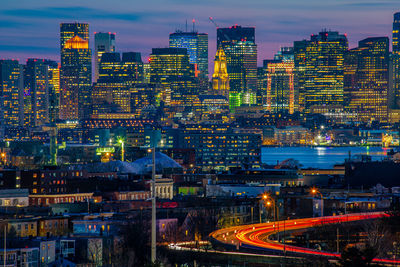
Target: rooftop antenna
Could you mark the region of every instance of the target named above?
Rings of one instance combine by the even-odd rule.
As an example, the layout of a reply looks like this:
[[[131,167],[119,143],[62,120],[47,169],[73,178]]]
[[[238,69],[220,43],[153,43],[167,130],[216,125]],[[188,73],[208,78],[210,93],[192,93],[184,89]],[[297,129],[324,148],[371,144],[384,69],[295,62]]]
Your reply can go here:
[[[195,20],[193,17],[192,21],[193,25],[193,29],[192,32],[195,32]]]
[[[188,30],[188,27],[187,20],[186,18],[186,31],[185,32],[189,31]]]

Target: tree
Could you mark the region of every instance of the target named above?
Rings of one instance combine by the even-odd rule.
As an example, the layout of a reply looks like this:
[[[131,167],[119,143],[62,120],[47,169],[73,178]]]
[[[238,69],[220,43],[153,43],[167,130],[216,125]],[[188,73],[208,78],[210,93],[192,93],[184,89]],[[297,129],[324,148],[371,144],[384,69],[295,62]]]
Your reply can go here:
[[[365,246],[365,247],[361,249],[355,246],[348,246],[342,251],[340,260],[339,261],[339,265],[345,267],[359,267],[370,266],[373,260],[377,253],[375,249],[372,247],[368,245]]]

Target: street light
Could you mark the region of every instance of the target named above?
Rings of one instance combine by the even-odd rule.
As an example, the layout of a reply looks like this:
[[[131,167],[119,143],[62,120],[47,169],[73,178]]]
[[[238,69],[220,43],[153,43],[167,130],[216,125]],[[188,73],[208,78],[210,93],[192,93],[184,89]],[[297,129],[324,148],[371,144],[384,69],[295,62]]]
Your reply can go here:
[[[156,174],[155,150],[155,147],[151,148],[148,149],[149,154],[151,151],[152,155],[152,185],[151,183],[152,193],[152,210],[151,231],[151,262],[155,264],[156,258],[156,194],[155,190],[156,190],[155,186],[156,182],[155,178]]]
[[[274,198],[273,198],[268,194],[266,193],[262,195],[262,197],[264,201],[264,205],[268,207],[271,207],[272,204],[274,215],[274,221],[276,221],[276,204]]]
[[[315,199],[315,197],[318,193],[321,199],[321,217],[325,216],[323,214],[324,210],[323,209],[323,197],[322,193],[316,188],[315,187],[311,188],[311,193]]]
[[[125,155],[124,146],[124,141],[121,137],[120,139],[119,137],[118,142],[119,143],[121,144],[121,161],[124,161],[124,153]]]

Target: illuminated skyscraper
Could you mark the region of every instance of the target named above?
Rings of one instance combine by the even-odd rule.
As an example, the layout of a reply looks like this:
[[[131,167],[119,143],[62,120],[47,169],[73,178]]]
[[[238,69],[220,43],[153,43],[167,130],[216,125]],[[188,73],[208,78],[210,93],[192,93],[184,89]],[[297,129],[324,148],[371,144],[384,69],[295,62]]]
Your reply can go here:
[[[212,78],[212,84],[213,94],[225,96],[228,100],[229,96],[229,78],[227,70],[227,61],[226,56],[221,46],[217,50],[214,62],[214,72]]]
[[[123,52],[122,55],[122,61],[119,53],[104,53],[101,59],[99,66],[99,82],[125,82],[131,84],[142,83],[144,79],[144,75],[143,64],[140,53],[136,52]]]
[[[46,63],[48,66],[48,72],[49,76],[48,80],[49,86],[49,120],[50,122],[54,122],[59,119],[60,94],[60,67],[58,63],[54,61],[49,61],[49,59]]]
[[[306,112],[310,112],[327,109],[331,107],[342,107],[343,103],[343,61],[344,55],[348,48],[348,43],[346,35],[339,34],[338,32],[324,31],[316,35],[311,35],[310,41],[295,42],[294,51],[295,66],[297,72],[296,85],[299,86],[300,102],[303,106]]]
[[[267,110],[274,113],[287,111],[291,114],[294,112],[295,108],[294,74],[293,75],[294,66],[294,62],[291,60],[284,61],[282,60],[264,60],[264,68],[266,72],[267,81],[266,96],[265,102]]]
[[[94,82],[98,81],[99,75],[99,64],[103,53],[115,52],[115,34],[113,33],[106,33],[98,32],[100,33],[95,33],[95,57],[94,61],[95,65],[94,74],[95,72]]]
[[[392,41],[392,78],[392,84],[395,103],[394,103],[396,108],[400,108],[400,12],[394,14],[393,30]]]
[[[122,53],[122,60],[120,53],[114,53],[103,53],[99,66],[99,78],[94,85],[92,93],[93,115],[112,113],[135,113],[135,116],[140,116],[140,111],[136,106],[132,105],[133,99],[133,95],[137,96],[137,94],[146,93],[149,91],[138,92],[136,84],[142,84],[144,80],[143,65],[140,53],[134,52],[128,52]],[[146,101],[146,95],[143,95],[141,99],[145,101],[139,104],[141,108]]]
[[[169,35],[169,46],[172,48],[186,48],[189,56],[189,62],[195,65],[196,77],[199,73],[201,77],[206,78],[208,75],[208,34],[204,33],[192,32],[184,32],[178,31]]]
[[[386,37],[377,37],[375,38],[368,38],[359,42],[359,47],[351,50],[346,54],[345,67],[345,91],[347,108],[350,112],[358,114],[358,119],[363,122],[379,121],[380,122],[387,122],[388,118],[388,108],[389,94],[388,90],[389,84],[389,39]]]
[[[49,73],[48,66],[44,59],[31,59],[33,58],[29,59],[24,67],[24,86],[25,90],[24,95],[24,125],[32,127],[39,126],[49,122]]]
[[[185,48],[153,48],[150,57],[150,83],[159,84],[163,87],[162,97],[164,100],[166,105],[182,108],[182,113],[185,107],[191,107],[193,101],[198,94],[198,90],[197,85],[194,79],[194,70],[193,65],[189,63],[189,57]]]
[[[61,46],[62,44],[61,57],[60,84],[61,91],[60,98],[60,119],[69,120],[73,120],[82,119],[88,117],[90,113],[91,98],[91,78],[92,74],[91,61],[91,51],[89,47],[88,32],[88,24],[82,24],[76,23],[74,24],[61,24]],[[67,40],[66,38],[74,34],[77,34]],[[69,32],[64,32],[65,28],[67,28]],[[82,38],[81,36],[84,36],[88,38]]]
[[[293,49],[294,55],[294,88],[298,95],[298,107],[299,111],[304,111],[305,106],[304,93],[305,76],[306,64],[306,53],[308,42],[309,41],[304,40],[302,41],[296,41],[295,40]]]
[[[24,88],[23,79],[23,67],[19,64],[17,60],[0,60],[0,83],[1,95],[2,97],[0,103],[0,124],[2,128],[7,127],[15,127],[22,126],[23,122],[23,114],[24,116],[23,103]]]
[[[61,23],[60,26],[60,49],[62,54],[62,50],[64,47],[66,42],[72,38],[76,36],[78,36],[85,40],[89,41],[89,25],[86,23]]]
[[[255,27],[250,27],[233,26],[228,28],[217,28],[217,47],[222,47],[227,57],[227,70],[230,81],[230,90],[229,101],[231,111],[234,111],[235,107],[243,105],[250,105],[256,103],[257,79],[257,47],[255,43]]]

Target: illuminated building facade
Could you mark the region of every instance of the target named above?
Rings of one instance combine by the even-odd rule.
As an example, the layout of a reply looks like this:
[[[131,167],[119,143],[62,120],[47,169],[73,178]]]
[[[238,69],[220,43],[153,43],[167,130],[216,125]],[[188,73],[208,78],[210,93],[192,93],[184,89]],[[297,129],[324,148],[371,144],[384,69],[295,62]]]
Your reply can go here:
[[[98,82],[114,82],[123,82],[128,84],[132,84],[141,83],[144,81],[144,74],[143,63],[141,58],[141,54],[137,52],[126,52],[122,53],[122,61],[120,53],[114,53],[103,53],[99,66],[99,77]]]
[[[193,66],[189,61],[189,56],[186,49],[182,48],[153,48],[152,53],[150,56],[150,82],[154,84],[159,84],[163,87],[161,97],[167,106],[179,109],[179,112],[183,111],[192,106],[192,103],[198,94],[198,89],[196,80],[194,78],[194,70]],[[177,110],[171,112],[171,114],[177,111]]]
[[[221,95],[226,97],[228,100],[229,96],[229,89],[230,91],[229,82],[229,78],[227,70],[227,61],[226,56],[221,46],[217,50],[214,62],[214,72],[212,78],[212,85],[213,93],[217,95]]]
[[[17,127],[23,125],[23,117],[24,113],[23,106],[23,96],[24,92],[23,75],[23,68],[17,60],[0,60],[0,76],[1,94],[2,96],[0,104],[0,121],[2,128],[9,127]]]
[[[89,24],[85,23],[61,23],[60,26],[60,47],[61,53],[67,41],[76,36],[78,36],[85,40],[89,41]]]
[[[131,88],[131,112],[135,114],[135,116],[143,118],[151,118],[157,115],[155,113],[156,111],[156,106],[159,106],[160,95],[162,90],[158,84],[149,84],[143,83],[141,84],[137,84]]]
[[[24,125],[31,127],[39,126],[49,122],[49,74],[48,65],[44,59],[31,59],[33,58],[27,60],[26,64],[24,67]]]
[[[365,122],[377,121],[382,122],[387,122],[388,118],[389,90],[389,39],[386,37],[378,37],[374,38],[368,38],[359,42],[359,47],[351,50],[346,54],[345,69],[345,92],[347,109],[352,113],[358,113],[358,120]]]
[[[311,35],[311,39],[307,41],[294,42],[294,56],[296,72],[296,85],[298,86],[300,103],[307,113],[315,106],[343,106],[343,69],[344,55],[348,48],[348,43],[346,35],[339,34],[338,32],[328,31],[324,31],[316,35]]]
[[[294,86],[298,96],[298,108],[300,111],[304,111],[305,104],[304,97],[305,96],[304,92],[306,61],[306,50],[308,42],[309,41],[303,40],[301,41],[296,41],[295,40],[293,49],[294,57]]]
[[[222,47],[227,57],[227,70],[230,82],[230,90],[229,99],[231,111],[242,105],[249,105],[256,104],[257,78],[257,46],[255,43],[255,27],[242,27],[237,25],[227,28],[217,28],[217,47]]]
[[[88,24],[72,23],[74,24],[61,24],[61,47],[62,45],[61,56],[60,85],[61,90],[60,97],[60,119],[71,120],[82,119],[90,116],[92,68],[91,59],[91,50],[89,47],[89,41],[88,37],[89,33]],[[72,36],[70,39],[66,38]]]
[[[113,114],[113,116],[126,117],[128,113],[131,116],[138,116],[143,106],[149,102],[153,102],[147,99],[147,95],[141,95],[149,92],[145,90],[138,90],[136,85],[143,84],[144,79],[143,64],[140,53],[134,52],[130,52],[122,53],[122,60],[120,53],[114,53],[103,53],[99,66],[99,78],[93,87],[92,96],[92,101],[93,105],[92,116],[100,116],[100,114]],[[138,106],[133,105],[133,103],[137,104]]]
[[[210,170],[227,170],[230,168],[239,167],[252,168],[260,165],[260,156],[261,136],[260,134],[236,132],[227,125],[207,124],[197,124],[195,125],[186,125],[182,131],[183,148],[188,148],[195,149],[196,161],[196,165],[200,167],[205,171]]]
[[[394,103],[396,108],[400,108],[400,12],[394,14],[393,30],[392,37],[392,51],[393,49],[392,56],[392,84],[394,96],[395,103]]]
[[[53,123],[57,120],[59,119],[59,115],[60,95],[60,67],[58,63],[54,61],[49,61],[49,60],[46,62],[48,66],[48,70],[49,98],[49,121]]]
[[[204,33],[192,32],[185,32],[179,31],[170,34],[169,39],[169,48],[186,48],[189,56],[189,62],[195,66],[195,71],[196,77],[199,76],[204,78],[208,78],[208,34]]]
[[[126,83],[110,82],[98,82],[93,86],[92,95],[92,115],[104,114],[111,113],[130,113],[131,111],[130,103],[131,99],[130,94],[131,92],[129,87]]]
[[[99,75],[99,64],[103,53],[115,52],[115,33],[107,33],[97,32],[99,33],[95,33],[95,55],[94,64],[95,62],[94,71],[95,76],[94,78],[94,82],[98,81]]]
[[[264,60],[264,68],[266,72],[266,96],[265,101],[266,109],[271,112],[277,113],[282,112],[288,112],[292,115],[295,109],[294,73],[294,61],[270,60]]]

